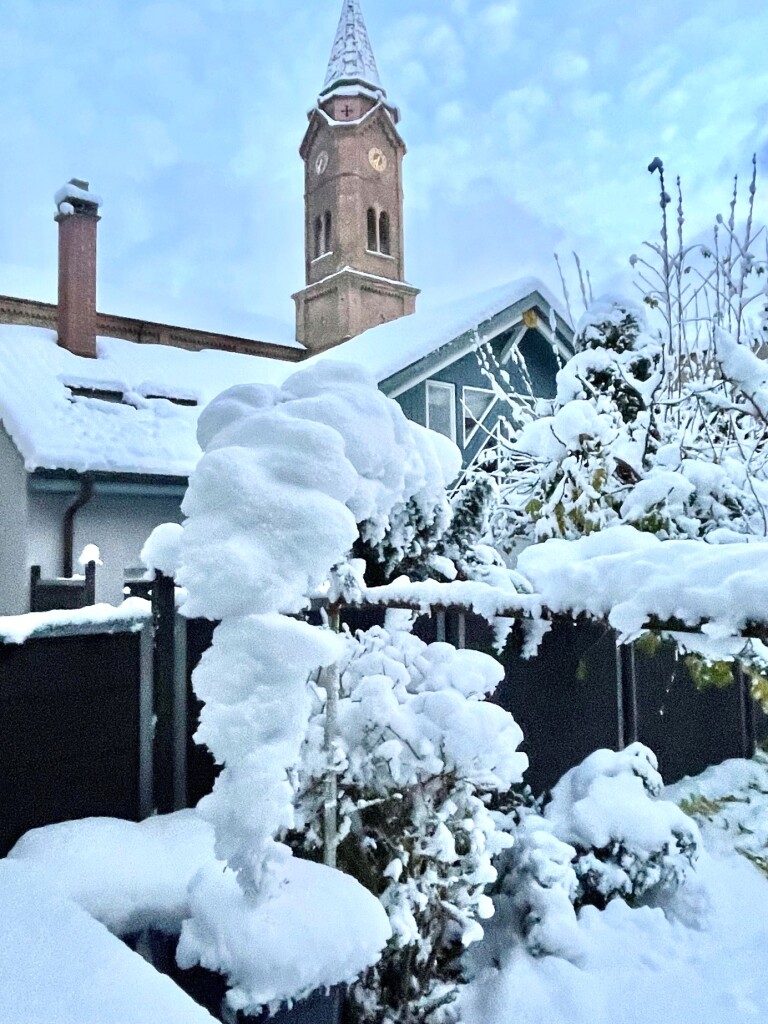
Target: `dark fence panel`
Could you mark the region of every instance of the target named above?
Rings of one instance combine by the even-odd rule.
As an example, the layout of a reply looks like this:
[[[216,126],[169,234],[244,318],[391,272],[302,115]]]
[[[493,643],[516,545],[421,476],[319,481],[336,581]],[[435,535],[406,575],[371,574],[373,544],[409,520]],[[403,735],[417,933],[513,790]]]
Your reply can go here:
[[[733,684],[723,688],[697,689],[683,657],[678,656],[674,642],[666,641],[652,651],[643,643],[635,646],[635,666],[638,713],[638,738],[657,753],[660,771],[666,783],[672,783],[687,775],[694,775],[728,758],[751,756],[754,731],[747,719],[753,715],[751,700],[746,698],[739,672]]]
[[[566,771],[596,749],[617,747],[621,722],[617,684],[617,655],[614,632],[600,624],[557,620],[543,640],[536,656],[529,659],[522,658],[522,630],[516,626],[506,646],[501,659],[505,669],[505,677],[493,699],[512,714],[525,733],[522,748],[529,754],[530,766],[525,777],[535,795],[549,789]],[[477,623],[467,624],[468,646],[476,647]]]
[[[664,643],[651,655],[646,645],[616,648],[615,633],[604,625],[584,620],[556,619],[533,659],[522,658],[523,630],[516,624],[501,656],[494,648],[492,628],[477,614],[437,613],[418,617],[412,631],[427,643],[442,640],[490,654],[503,662],[506,676],[492,699],[511,712],[523,729],[530,766],[525,778],[535,794],[550,788],[566,770],[600,747],[615,749],[638,739],[655,750],[663,778],[669,783],[731,757],[751,756],[755,743],[768,741],[768,717],[756,707],[739,681],[724,689],[697,690],[682,659],[677,659],[673,642]],[[342,619],[352,630],[383,623],[384,609],[343,609]]]
[[[187,797],[189,806],[195,806],[200,799],[211,791],[219,771],[209,750],[204,746],[196,743],[192,738],[197,728],[202,704],[193,692],[191,684],[191,676],[203,653],[211,645],[213,632],[218,623],[203,619],[186,619],[187,633],[186,652],[188,737],[187,742]]]
[[[0,644],[0,855],[4,855],[25,831],[41,825],[88,816],[106,815],[138,820],[140,815],[140,704],[141,642],[139,633],[128,633],[32,638],[22,645]]]

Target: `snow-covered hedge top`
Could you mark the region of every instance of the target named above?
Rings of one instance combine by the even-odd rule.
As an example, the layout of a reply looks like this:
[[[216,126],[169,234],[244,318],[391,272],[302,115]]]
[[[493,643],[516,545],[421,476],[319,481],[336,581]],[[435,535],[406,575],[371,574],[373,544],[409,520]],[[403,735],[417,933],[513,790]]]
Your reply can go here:
[[[713,546],[696,540],[662,540],[629,526],[619,525],[573,541],[555,539],[527,548],[518,559],[518,571],[527,578],[544,606],[554,612],[584,613],[608,621],[626,639],[637,635],[651,615],[663,621],[673,618],[693,627],[702,621],[709,636],[726,636],[740,632],[749,622],[763,622],[768,616],[768,541]]]

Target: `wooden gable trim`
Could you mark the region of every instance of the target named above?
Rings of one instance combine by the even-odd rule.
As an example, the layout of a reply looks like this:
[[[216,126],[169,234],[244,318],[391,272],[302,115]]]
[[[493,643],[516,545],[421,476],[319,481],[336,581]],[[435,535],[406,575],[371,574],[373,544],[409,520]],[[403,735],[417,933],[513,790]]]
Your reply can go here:
[[[536,328],[566,359],[572,355],[571,329],[556,312],[558,331],[553,337],[549,324],[549,306],[539,292],[534,291],[467,331],[463,332],[454,339],[379,383],[381,390],[389,397],[393,398],[412,388],[471,352],[521,323],[528,329],[524,319],[526,313],[534,307],[540,314]],[[565,337],[560,336],[560,330]]]

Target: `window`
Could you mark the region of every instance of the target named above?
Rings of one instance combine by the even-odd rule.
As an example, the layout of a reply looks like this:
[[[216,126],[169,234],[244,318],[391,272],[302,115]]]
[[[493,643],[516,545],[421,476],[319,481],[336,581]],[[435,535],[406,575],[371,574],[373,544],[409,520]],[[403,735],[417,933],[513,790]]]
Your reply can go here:
[[[382,212],[378,214],[374,208],[369,208],[367,212],[367,251],[384,255],[391,256],[391,241],[390,218],[388,212]]]
[[[426,381],[426,426],[444,435],[455,441],[456,437],[455,388],[453,384],[434,381]]]
[[[324,218],[324,244],[323,253],[331,253],[333,248],[332,241],[332,216],[330,211],[326,211]]]
[[[494,392],[488,389],[467,386],[462,389],[463,433],[463,445],[467,445],[494,404],[496,400]]]
[[[314,225],[314,247],[313,251],[315,260],[322,255],[323,249],[322,243],[323,227],[321,218],[317,216],[315,220]]]
[[[383,254],[390,255],[391,251],[390,242],[390,222],[388,212],[381,212],[379,219],[379,251]]]

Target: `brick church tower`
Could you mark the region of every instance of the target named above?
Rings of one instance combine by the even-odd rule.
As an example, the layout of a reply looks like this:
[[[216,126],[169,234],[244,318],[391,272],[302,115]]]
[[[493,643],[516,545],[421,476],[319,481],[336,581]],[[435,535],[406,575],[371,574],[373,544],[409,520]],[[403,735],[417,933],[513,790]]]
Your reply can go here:
[[[293,296],[296,306],[297,339],[313,352],[329,348],[373,326],[414,312],[418,291],[404,281],[402,159],[407,150],[397,129],[399,111],[386,100],[358,0],[345,0],[324,84],[299,151],[305,165],[305,263],[306,287]]]

